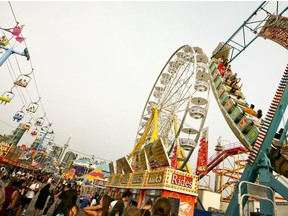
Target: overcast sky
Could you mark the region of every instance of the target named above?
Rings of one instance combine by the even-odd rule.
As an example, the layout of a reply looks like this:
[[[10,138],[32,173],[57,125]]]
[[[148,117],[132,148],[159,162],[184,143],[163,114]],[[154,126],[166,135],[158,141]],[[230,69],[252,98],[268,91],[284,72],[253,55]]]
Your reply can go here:
[[[16,1],[11,3],[17,22],[25,25],[23,32],[31,57],[31,62],[26,61],[23,57],[17,56],[22,74],[30,73],[32,63],[35,78],[27,87],[31,99],[37,102],[39,93],[44,109],[40,107],[37,113],[41,117],[45,111],[55,133],[55,142],[62,146],[72,134],[69,147],[89,155],[113,161],[131,152],[143,109],[150,92],[159,74],[166,62],[177,49],[184,45],[200,46],[209,58],[219,42],[226,41],[255,10],[261,2],[210,2],[206,1],[196,2],[156,2],[152,1],[144,2],[97,2],[68,1],[32,2]],[[237,72],[243,84],[242,90],[248,103],[254,103],[257,109],[261,108],[265,116],[288,61],[287,50],[273,42],[259,37],[249,48],[232,62],[233,72]],[[209,157],[213,154],[217,139],[220,135],[227,143],[237,141],[224,119],[212,95],[211,94],[210,106],[205,126],[209,127]],[[17,93],[10,104],[0,106],[0,134],[8,134],[18,125],[12,118],[15,112],[21,109],[23,102]],[[12,27],[16,24],[8,2],[0,2],[0,27]],[[0,94],[10,89],[13,85],[13,80],[5,63],[0,69]],[[20,142],[29,146],[34,138],[27,133]],[[15,65],[15,73],[20,74],[13,56],[10,63]],[[30,117],[27,115],[23,122],[29,121]]]

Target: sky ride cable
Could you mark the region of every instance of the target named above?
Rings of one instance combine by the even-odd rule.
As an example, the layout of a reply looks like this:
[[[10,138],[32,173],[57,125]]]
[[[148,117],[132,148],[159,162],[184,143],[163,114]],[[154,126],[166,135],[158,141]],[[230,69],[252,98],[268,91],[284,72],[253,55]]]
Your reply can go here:
[[[36,78],[33,72],[33,66],[31,58],[29,58],[29,62],[32,69],[32,72],[36,89],[38,97],[41,98],[40,95],[38,85],[36,79]],[[23,92],[21,88],[20,91],[25,101],[24,103],[23,99],[22,99],[20,94],[18,88],[17,89],[18,93],[23,104],[25,108],[27,106],[30,104],[29,103],[26,99]],[[16,27],[19,23],[16,17],[15,13],[11,4],[11,2],[8,2],[12,13],[16,24]],[[16,78],[14,78],[10,70],[10,73],[13,80],[13,81],[17,79],[16,75],[11,63],[9,59],[8,58],[9,63],[14,75]],[[21,68],[17,59],[16,55],[14,55],[20,75],[24,73],[21,72]],[[46,112],[43,104],[40,99],[41,108],[42,106],[43,113],[47,113]],[[28,89],[25,90],[27,90],[27,94],[32,104],[32,102],[33,102],[29,93]],[[36,118],[31,114],[33,113],[29,113],[31,117],[35,120]],[[23,42],[24,43],[26,47],[28,47],[26,42],[24,39]],[[46,118],[50,125],[50,122],[46,114],[45,116]],[[4,31],[2,28],[2,34],[6,36]],[[21,37],[24,38],[22,32],[21,33]],[[12,48],[15,47],[15,43],[12,47]],[[25,105],[25,103],[26,102],[28,104],[28,105]],[[9,46],[11,47],[11,45],[9,42]],[[20,45],[20,44],[21,43],[17,44]],[[9,67],[8,68],[9,70]]]

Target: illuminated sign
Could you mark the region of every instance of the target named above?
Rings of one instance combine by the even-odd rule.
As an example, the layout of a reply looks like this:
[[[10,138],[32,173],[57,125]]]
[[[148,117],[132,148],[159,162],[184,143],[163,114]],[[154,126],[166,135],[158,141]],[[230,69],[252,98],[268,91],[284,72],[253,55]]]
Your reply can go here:
[[[123,174],[121,177],[120,184],[123,185],[123,184],[126,185],[129,183],[130,175],[131,174]]]
[[[115,177],[114,177],[112,185],[117,186],[119,183],[121,175],[115,175]]]
[[[288,49],[288,18],[286,17],[278,16],[274,15],[270,15],[270,16],[263,27],[259,33],[259,36],[270,39],[271,40],[279,44],[285,48]]]
[[[133,174],[132,179],[132,184],[138,184],[143,183],[144,173],[140,173],[142,174]]]
[[[191,177],[181,175],[177,174],[174,174],[173,172],[171,179],[171,184],[187,188],[193,188],[193,178]]]
[[[164,177],[165,171],[160,171],[162,172],[157,172],[149,173],[147,184],[148,185],[163,185],[164,183]]]

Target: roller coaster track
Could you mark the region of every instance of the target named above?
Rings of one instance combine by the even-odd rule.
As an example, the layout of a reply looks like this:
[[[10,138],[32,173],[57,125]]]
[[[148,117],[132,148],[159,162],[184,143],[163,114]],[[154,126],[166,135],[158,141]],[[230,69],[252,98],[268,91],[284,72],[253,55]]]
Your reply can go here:
[[[242,143],[236,142],[234,143],[233,143],[226,145],[223,146],[223,151],[217,152],[209,158],[208,162],[207,171],[208,172],[210,172],[212,170],[219,164],[223,161],[229,156],[240,154],[238,153],[240,152],[244,153],[249,151],[240,144]],[[202,178],[202,176],[199,177]]]
[[[270,15],[277,15],[282,16],[288,9],[287,4],[283,3],[283,1],[281,5],[278,1],[263,1],[259,6],[244,22],[232,35],[225,43],[221,43],[214,51],[211,58],[218,58],[224,53],[230,52],[229,61],[230,63],[239,55],[245,50],[246,50],[248,46],[258,38],[258,34]]]

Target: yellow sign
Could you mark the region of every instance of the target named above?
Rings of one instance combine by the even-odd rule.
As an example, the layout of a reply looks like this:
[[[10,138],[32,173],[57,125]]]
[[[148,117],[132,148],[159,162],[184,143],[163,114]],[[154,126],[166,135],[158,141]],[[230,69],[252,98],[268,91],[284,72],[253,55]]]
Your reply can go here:
[[[145,152],[144,149],[142,149],[140,150],[135,152],[132,157],[132,168],[134,171],[147,170],[147,161],[145,156]]]
[[[117,174],[122,174],[124,172],[125,174],[130,173],[132,173],[132,168],[128,161],[126,157],[123,157],[119,159],[116,162],[117,170]]]
[[[170,160],[167,154],[161,138],[145,146],[145,151],[146,155],[149,165],[152,170],[155,169],[159,168],[166,167],[170,166]]]
[[[136,172],[132,174],[132,177],[130,185],[131,186],[133,187],[134,186],[138,187],[136,186],[142,187],[144,184],[146,180],[146,171],[139,171],[141,172]]]

